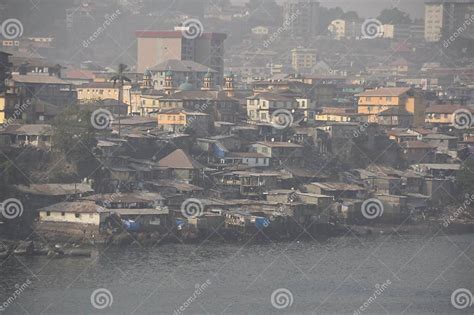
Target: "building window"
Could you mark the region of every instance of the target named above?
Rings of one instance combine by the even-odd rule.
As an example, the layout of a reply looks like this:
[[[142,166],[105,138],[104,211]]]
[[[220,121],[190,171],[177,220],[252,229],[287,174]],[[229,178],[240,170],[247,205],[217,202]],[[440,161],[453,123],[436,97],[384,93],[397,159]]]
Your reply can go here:
[[[79,213],[75,213],[75,218],[80,218],[81,216],[81,214]]]
[[[65,212],[63,212],[65,211],[61,212],[61,216],[65,217],[63,216],[65,216]]]
[[[49,212],[48,210],[46,213],[46,216],[50,216],[51,214],[50,210]]]

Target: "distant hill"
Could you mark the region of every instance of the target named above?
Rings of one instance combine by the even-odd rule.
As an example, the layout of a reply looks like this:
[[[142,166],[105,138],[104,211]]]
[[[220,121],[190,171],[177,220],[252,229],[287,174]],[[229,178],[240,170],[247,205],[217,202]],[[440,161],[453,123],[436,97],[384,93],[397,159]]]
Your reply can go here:
[[[328,7],[334,7],[338,6],[345,10],[345,11],[352,10],[356,11],[361,17],[371,17],[378,16],[381,10],[385,8],[389,8],[396,5],[398,7],[402,10],[409,13],[412,18],[422,18],[424,15],[424,0],[318,0],[322,5]],[[241,4],[249,1],[247,0],[232,0],[232,2]],[[280,4],[284,2],[284,0],[275,0]]]

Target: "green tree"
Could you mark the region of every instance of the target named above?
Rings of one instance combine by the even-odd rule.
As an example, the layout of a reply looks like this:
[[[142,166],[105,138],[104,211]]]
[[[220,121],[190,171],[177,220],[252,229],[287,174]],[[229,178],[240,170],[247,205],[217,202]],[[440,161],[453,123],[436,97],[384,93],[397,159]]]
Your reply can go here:
[[[115,87],[118,84],[119,91],[118,96],[118,103],[119,105],[123,103],[123,87],[125,82],[131,82],[131,81],[125,74],[128,70],[128,66],[124,64],[120,63],[118,67],[117,71],[114,76],[111,77],[110,81],[112,81]],[[121,114],[119,109],[118,120],[118,129],[119,139],[121,136]]]
[[[358,12],[353,11],[349,11],[345,13],[344,12],[343,18],[344,20],[349,21],[359,21],[361,20],[357,13]]]
[[[52,124],[53,128],[52,143],[53,154],[57,155],[57,160],[64,160],[75,166],[78,179],[88,177],[93,170],[98,166],[98,162],[92,153],[97,144],[96,135],[97,137],[97,129],[94,128],[91,122],[91,111],[82,110],[76,105],[68,107],[60,114],[56,117]]]
[[[384,24],[409,24],[412,22],[410,17],[408,13],[402,11],[397,8],[393,8],[389,9],[386,9],[382,10],[378,18],[378,20]]]
[[[464,162],[461,168],[457,173],[456,180],[458,188],[457,190],[461,196],[467,194],[471,195],[474,194],[474,159],[469,159]]]

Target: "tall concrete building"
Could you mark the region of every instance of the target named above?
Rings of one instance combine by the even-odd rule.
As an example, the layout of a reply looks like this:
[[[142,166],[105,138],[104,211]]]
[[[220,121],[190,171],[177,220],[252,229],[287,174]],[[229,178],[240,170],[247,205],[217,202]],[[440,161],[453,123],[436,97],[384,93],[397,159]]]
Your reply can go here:
[[[456,34],[456,38],[458,37],[471,38],[474,31],[474,0],[434,0],[425,3],[425,40],[429,42],[436,42],[444,38],[448,38]]]
[[[317,52],[315,49],[299,48],[295,48],[291,50],[292,68],[297,72],[302,72],[309,71],[312,67],[316,65],[317,59]]]
[[[312,0],[286,0],[283,5],[284,15],[284,19],[290,24],[289,28],[289,32],[294,36],[313,36],[319,33],[320,6],[319,2]]]
[[[224,64],[224,42],[228,35],[221,33],[203,33],[201,36],[191,39],[184,36],[182,31],[176,30],[174,31],[136,31],[138,45],[137,58],[137,71],[142,72],[159,64],[168,60],[190,60],[204,65],[218,72],[215,79],[215,84],[222,84],[223,80]]]

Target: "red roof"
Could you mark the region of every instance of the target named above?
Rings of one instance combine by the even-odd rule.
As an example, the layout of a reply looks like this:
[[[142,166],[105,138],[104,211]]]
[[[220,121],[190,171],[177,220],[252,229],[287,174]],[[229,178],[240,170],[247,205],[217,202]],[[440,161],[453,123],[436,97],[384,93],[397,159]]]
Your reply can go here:
[[[174,169],[195,169],[204,168],[201,164],[196,161],[181,149],[177,149],[159,161],[159,166]]]
[[[432,105],[427,108],[426,107],[425,113],[429,113],[446,114],[451,114],[455,111],[460,109],[464,109],[469,110],[469,108],[458,104],[445,104],[441,105]]]
[[[408,149],[435,149],[436,147],[429,144],[425,142],[421,141],[409,141],[401,143],[401,146]]]
[[[367,97],[376,96],[387,97],[391,96],[398,97],[410,91],[412,89],[408,87],[397,87],[389,88],[385,87],[383,88],[376,89],[370,90],[366,90],[366,91],[356,95],[356,96]]]
[[[94,72],[89,70],[82,70],[76,69],[73,69],[69,70],[63,71],[62,76],[64,79],[74,79],[89,80],[93,80],[94,78]]]

